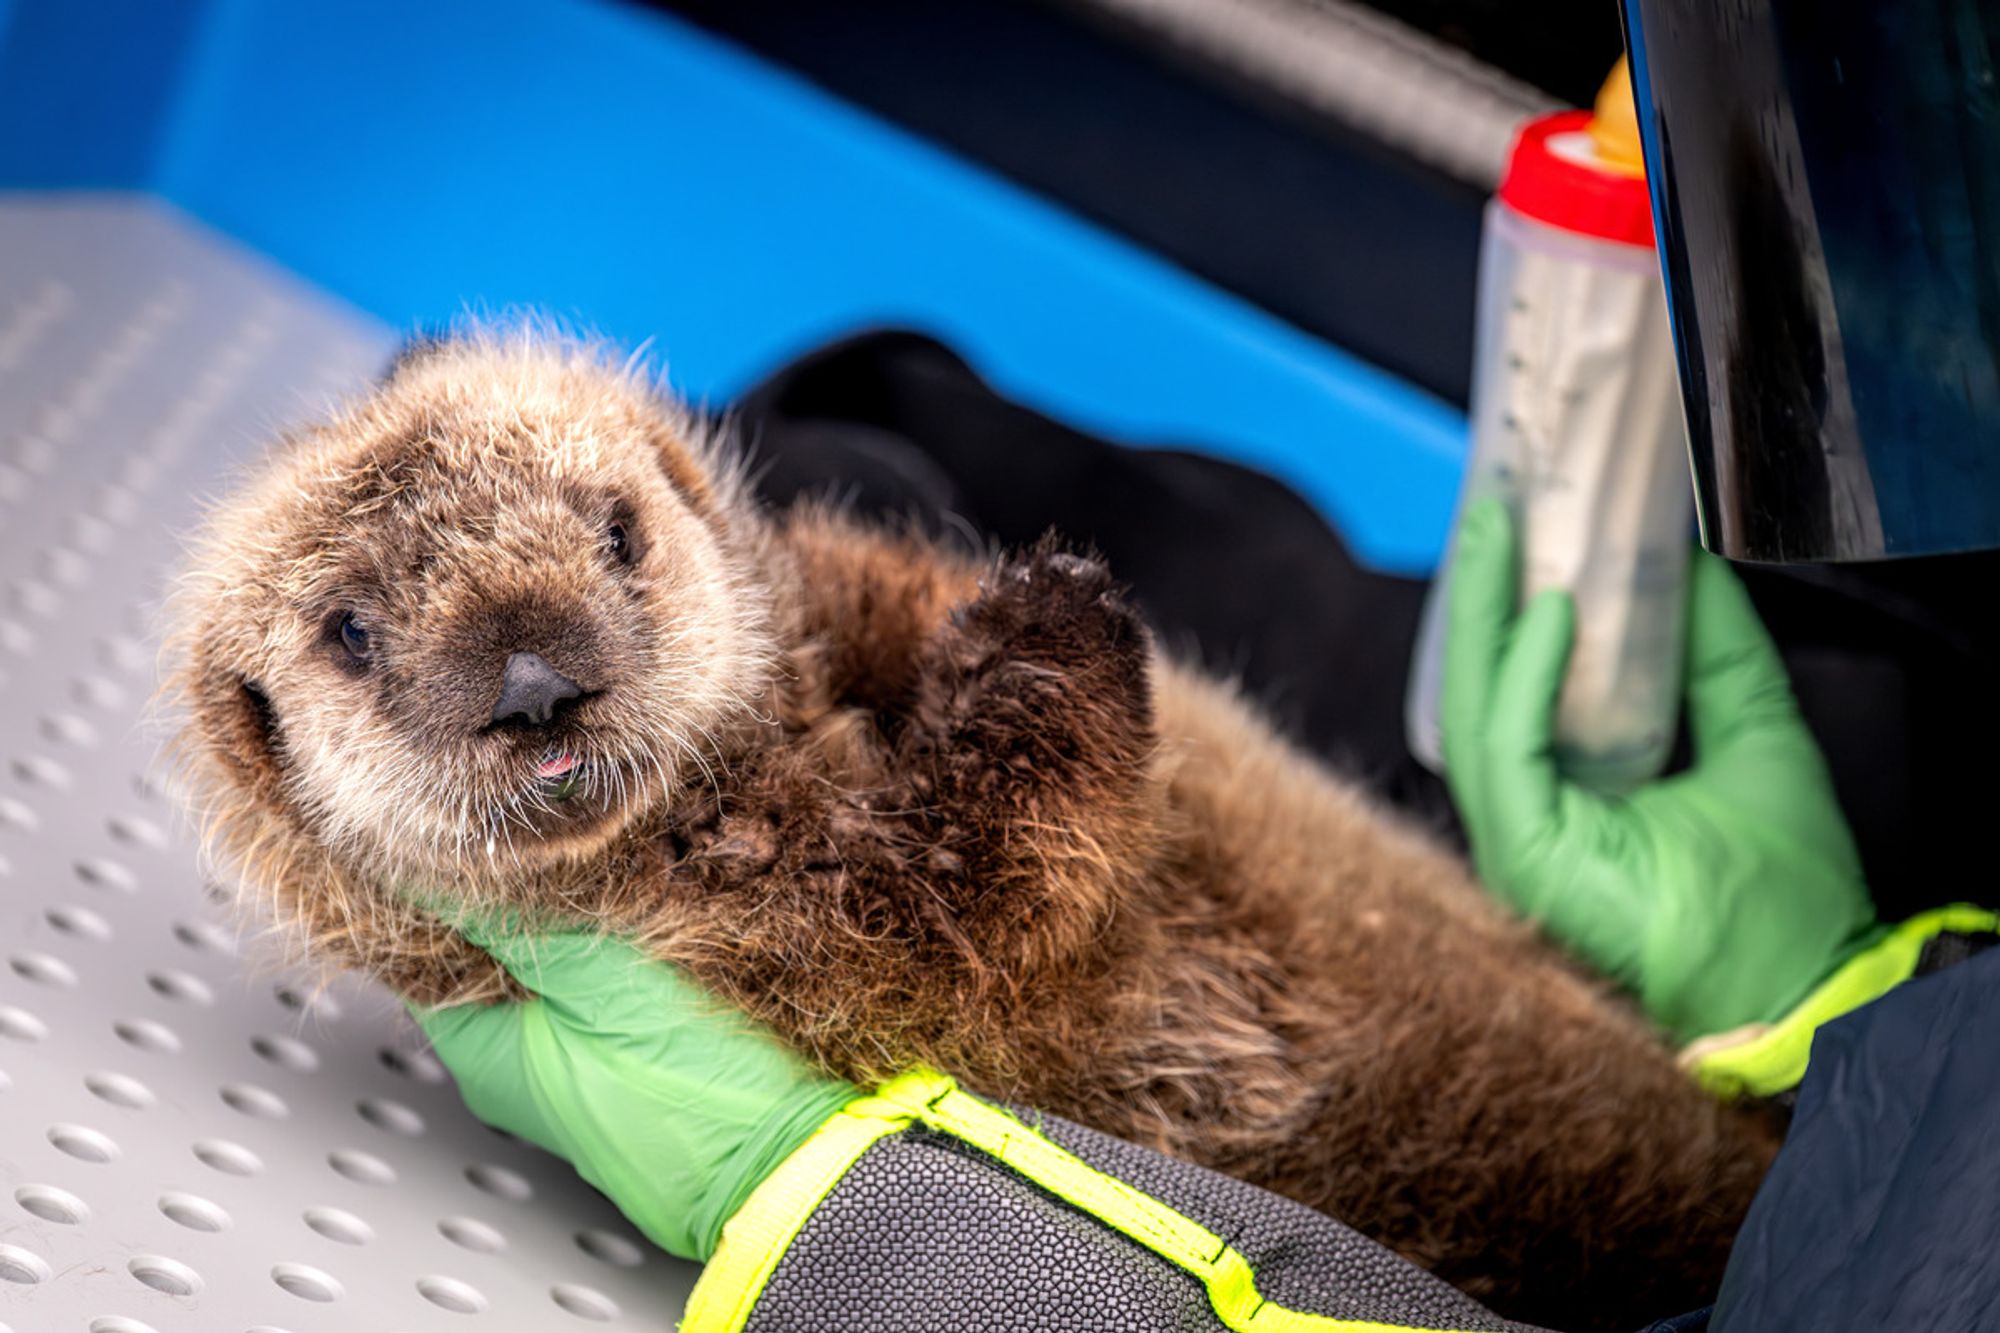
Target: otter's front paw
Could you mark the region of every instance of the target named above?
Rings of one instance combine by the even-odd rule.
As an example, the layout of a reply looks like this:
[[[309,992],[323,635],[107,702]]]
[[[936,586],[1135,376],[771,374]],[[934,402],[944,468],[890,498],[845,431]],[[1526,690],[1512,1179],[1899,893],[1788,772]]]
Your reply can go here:
[[[1026,556],[1001,565],[983,586],[982,594],[960,609],[934,644],[920,712],[937,736],[950,737],[1010,771],[1029,763],[1052,775],[1076,764],[1129,764],[1152,746],[1148,632],[1101,562],[1044,545]]]
[[[967,650],[1006,664],[1100,677],[1123,676],[1142,682],[1148,648],[1147,630],[1102,561],[1068,552],[1046,542],[1028,555],[1002,564],[983,586],[982,594],[959,612],[957,626]]]

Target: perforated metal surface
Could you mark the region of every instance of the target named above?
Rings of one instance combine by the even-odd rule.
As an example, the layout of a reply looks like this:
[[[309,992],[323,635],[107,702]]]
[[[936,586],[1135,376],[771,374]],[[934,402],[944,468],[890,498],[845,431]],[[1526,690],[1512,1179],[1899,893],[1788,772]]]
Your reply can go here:
[[[140,712],[153,687],[155,607],[196,501],[287,421],[379,370],[392,336],[253,257],[145,201],[0,196],[0,865],[0,1333],[410,1333],[443,1329],[672,1328],[696,1271],[649,1247],[562,1163],[479,1127],[391,999],[355,984],[318,996],[252,969],[235,934],[208,902]]]

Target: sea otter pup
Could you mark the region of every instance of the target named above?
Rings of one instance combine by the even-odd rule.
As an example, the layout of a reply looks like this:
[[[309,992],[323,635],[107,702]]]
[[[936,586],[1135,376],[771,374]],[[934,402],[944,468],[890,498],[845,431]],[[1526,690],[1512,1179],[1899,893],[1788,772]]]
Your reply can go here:
[[[490,959],[398,897],[404,883],[629,932],[837,1073],[864,1084],[923,1061],[968,1084],[1255,1181],[1354,1225],[1512,1316],[1572,1328],[1624,1328],[1707,1299],[1772,1148],[1760,1124],[1700,1094],[1636,1017],[1480,892],[1461,865],[1284,741],[1233,691],[1160,653],[1101,563],[1056,544],[981,559],[809,505],[761,511],[729,450],[604,349],[547,335],[476,333],[419,349],[371,395],[292,437],[208,523],[176,613],[187,754],[213,845],[255,907],[275,916],[311,956],[370,971],[414,1001],[499,1000],[511,985]]]

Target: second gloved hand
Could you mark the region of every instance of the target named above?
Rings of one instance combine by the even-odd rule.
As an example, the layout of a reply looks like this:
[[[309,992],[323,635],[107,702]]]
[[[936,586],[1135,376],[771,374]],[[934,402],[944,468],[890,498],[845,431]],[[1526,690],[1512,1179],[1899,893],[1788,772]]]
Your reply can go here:
[[[1553,720],[1573,635],[1573,607],[1567,595],[1545,592],[1516,616],[1519,554],[1506,511],[1490,500],[1469,510],[1460,530],[1450,592],[1442,718],[1447,775],[1485,885],[1585,959],[1635,990],[1651,1017],[1684,1039],[1778,1018],[1869,936],[1876,923],[1857,855],[1816,743],[1799,715],[1781,659],[1735,574],[1719,559],[1697,552],[1690,582],[1686,688],[1693,766],[1625,796],[1601,796],[1564,780],[1553,758]]]
[[[847,1084],[820,1076],[776,1038],[674,971],[620,939],[593,933],[524,934],[507,923],[445,910],[440,912],[538,997],[521,1003],[466,1005],[422,1011],[416,1016],[471,1107],[482,1119],[563,1156],[654,1241],[678,1256],[704,1262],[713,1254],[723,1226],[772,1170],[858,1092]]]

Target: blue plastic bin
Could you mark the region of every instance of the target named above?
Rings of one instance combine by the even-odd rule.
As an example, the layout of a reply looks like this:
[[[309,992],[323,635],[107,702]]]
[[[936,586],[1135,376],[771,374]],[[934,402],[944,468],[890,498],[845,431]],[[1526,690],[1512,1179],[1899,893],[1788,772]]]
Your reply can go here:
[[[470,309],[541,306],[628,342],[650,341],[690,397],[720,403],[794,354],[860,326],[909,325],[950,341],[1003,391],[1084,427],[1128,442],[1201,448],[1272,471],[1318,502],[1368,563],[1398,573],[1429,570],[1445,536],[1463,445],[1463,420],[1452,408],[1038,198],[657,11],[589,0],[493,0],[486,4],[264,3],[259,0],[0,0],[0,187],[35,190],[112,189],[151,191],[395,325],[437,324]]]

